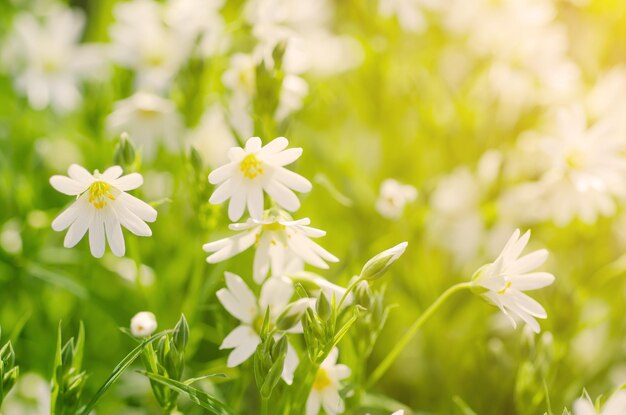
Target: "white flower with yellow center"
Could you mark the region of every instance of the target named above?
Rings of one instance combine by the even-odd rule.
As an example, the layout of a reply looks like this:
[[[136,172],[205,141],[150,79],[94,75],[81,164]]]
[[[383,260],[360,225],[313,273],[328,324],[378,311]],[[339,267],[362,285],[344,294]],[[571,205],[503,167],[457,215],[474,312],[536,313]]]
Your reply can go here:
[[[310,239],[324,236],[327,232],[307,226],[311,223],[308,218],[292,220],[284,215],[279,216],[270,216],[265,219],[249,219],[244,223],[231,224],[229,228],[240,233],[230,237],[205,244],[202,248],[207,252],[214,252],[206,260],[210,263],[217,263],[230,258],[246,250],[256,243],[256,249],[253,267],[253,275],[254,281],[260,284],[265,280],[271,268],[271,276],[284,276],[289,264],[294,257],[299,258],[303,261],[318,268],[327,269],[329,265],[325,262],[339,262],[336,257]]]
[[[622,415],[626,413],[626,390],[620,390],[611,396],[608,401],[604,404],[603,408],[598,412],[595,408],[589,397],[578,399],[574,404],[573,409],[574,415]]]
[[[50,177],[50,184],[59,192],[78,197],[75,202],[52,222],[52,228],[56,231],[62,231],[69,228],[64,240],[64,246],[69,249],[77,244],[89,229],[89,242],[92,255],[99,258],[103,256],[107,239],[112,252],[117,256],[123,256],[125,252],[125,244],[121,227],[122,225],[137,236],[151,236],[151,230],[145,222],[155,222],[157,215],[156,210],[146,203],[125,192],[140,187],[144,180],[138,172],[122,176],[123,170],[118,166],[110,167],[101,174],[96,170],[93,175],[81,166],[74,164],[67,169],[69,177],[57,175]]]
[[[130,326],[132,334],[137,337],[145,337],[149,336],[156,330],[157,326],[157,321],[155,315],[151,312],[143,311],[136,314],[131,320]]]
[[[296,211],[300,206],[300,202],[293,191],[304,192],[309,192],[312,187],[311,183],[303,177],[282,167],[296,161],[302,153],[302,148],[294,148],[286,149],[289,141],[283,137],[278,137],[263,147],[260,137],[253,137],[248,139],[244,148],[234,147],[229,150],[228,155],[231,162],[212,171],[208,178],[210,183],[219,185],[211,196],[209,202],[213,204],[219,204],[230,199],[228,211],[229,218],[233,221],[239,220],[247,207],[252,218],[258,219],[262,217],[264,209],[264,190],[279,205],[289,211]]]
[[[489,302],[497,306],[510,320],[514,328],[517,324],[514,317],[520,318],[537,334],[541,330],[535,318],[547,318],[546,310],[535,300],[523,293],[523,291],[540,289],[553,283],[555,278],[552,274],[545,272],[531,272],[542,265],[548,257],[548,252],[544,249],[535,251],[520,258],[520,255],[527,244],[530,236],[530,230],[520,237],[520,232],[518,228],[510,238],[495,262],[485,265],[476,272],[471,283],[473,290],[479,293]]]
[[[220,345],[220,349],[233,349],[228,358],[227,367],[236,367],[252,356],[261,340],[259,333],[263,324],[265,313],[269,308],[270,320],[270,325],[275,325],[277,317],[285,310],[294,292],[293,286],[286,280],[275,278],[268,280],[263,286],[258,300],[242,278],[235,274],[227,272],[225,274],[226,288],[219,289],[216,294],[219,300],[227,311],[240,321],[240,325],[228,334]],[[288,343],[287,354],[282,373],[283,380],[288,384],[292,384],[294,372],[299,362],[297,355],[292,346]],[[287,332],[295,333],[302,332],[302,326],[298,324]]]
[[[344,402],[339,394],[340,385],[340,381],[347,378],[351,375],[351,371],[345,364],[337,364],[338,354],[338,349],[334,348],[320,366],[316,374],[313,385],[306,404],[306,415],[317,415],[322,407],[327,415],[336,415],[344,412],[345,408]]]

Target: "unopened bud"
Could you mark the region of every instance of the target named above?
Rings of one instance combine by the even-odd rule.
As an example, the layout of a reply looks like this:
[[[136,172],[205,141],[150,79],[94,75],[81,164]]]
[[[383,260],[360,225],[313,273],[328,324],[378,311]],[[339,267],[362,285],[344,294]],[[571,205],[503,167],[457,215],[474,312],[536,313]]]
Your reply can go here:
[[[131,320],[130,326],[132,334],[137,337],[146,337],[151,335],[155,331],[157,327],[157,323],[155,315],[152,313],[147,311],[143,311],[136,314]]]
[[[359,277],[365,280],[374,280],[380,278],[388,269],[404,252],[408,244],[407,242],[403,242],[378,254],[369,260],[364,266]]]
[[[196,148],[192,146],[190,149],[189,158],[190,158],[190,162],[192,166],[196,172],[202,172],[204,167],[204,163],[200,154]]]
[[[367,309],[369,309],[372,303],[371,292],[369,285],[367,281],[364,280],[359,282],[355,288],[355,303]]]
[[[286,306],[282,313],[278,316],[276,323],[276,327],[280,330],[284,331],[293,328],[302,318],[304,314],[311,305],[311,299],[305,298],[296,301]]]
[[[332,314],[332,306],[326,295],[324,291],[321,291],[318,298],[316,306],[316,313],[322,320],[327,321]]]
[[[115,163],[127,166],[129,166],[133,164],[135,160],[135,150],[134,146],[127,133],[123,132],[120,137],[120,140],[115,150],[114,159]]]
[[[188,341],[189,333],[189,328],[186,320],[184,315],[181,315],[181,317],[174,329],[173,336],[174,342],[176,349],[180,352],[184,351]]]

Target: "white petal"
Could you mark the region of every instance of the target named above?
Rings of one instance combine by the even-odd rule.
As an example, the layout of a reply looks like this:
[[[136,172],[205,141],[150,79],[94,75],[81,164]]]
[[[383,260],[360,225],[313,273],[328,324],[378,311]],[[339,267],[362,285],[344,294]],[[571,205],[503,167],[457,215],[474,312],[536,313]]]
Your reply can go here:
[[[204,244],[203,249],[208,252],[215,250],[217,251],[207,258],[207,262],[212,263],[220,262],[230,258],[244,251],[254,244],[256,240],[257,231],[251,231],[212,243]]]
[[[511,287],[520,291],[533,290],[539,289],[550,285],[554,282],[555,278],[552,274],[545,272],[536,272],[532,273],[517,275],[510,277]]]
[[[263,216],[264,205],[263,192],[261,187],[257,185],[250,185],[247,195],[247,207],[251,217],[259,219]]]
[[[243,186],[239,186],[233,193],[230,199],[228,210],[228,215],[230,220],[234,222],[241,218],[245,210],[246,194],[245,188]]]
[[[152,232],[149,226],[140,218],[121,204],[115,203],[110,206],[114,209],[121,224],[123,226],[134,234],[140,236],[148,237],[152,235]]]
[[[269,240],[266,236],[261,238],[257,247],[254,258],[253,263],[253,278],[256,283],[261,284],[266,278],[269,272],[270,266],[269,245]]]
[[[614,394],[605,404],[602,411],[602,415],[617,415],[626,414],[626,390],[622,389]]]
[[[209,199],[209,203],[214,204],[220,204],[222,203],[232,196],[232,191],[233,193],[234,187],[232,181],[232,179],[228,179],[222,183],[216,188],[212,194]]]
[[[294,293],[294,289],[291,283],[287,280],[278,277],[274,277],[267,280],[261,289],[259,300],[259,305],[261,310],[265,310],[268,306],[272,311],[281,311],[289,302]]]
[[[143,184],[143,176],[138,173],[132,173],[110,182],[112,186],[116,187],[119,191],[127,191],[135,189],[139,187]]]
[[[214,170],[209,174],[208,179],[211,184],[218,184],[226,180],[232,176],[233,172],[236,167],[234,163],[229,163]]]
[[[588,399],[584,398],[580,398],[576,400],[573,406],[574,415],[598,415],[592,403]]]
[[[67,233],[64,239],[64,247],[69,248],[74,247],[83,237],[87,231],[95,213],[95,209],[90,207],[86,206],[88,208],[81,208],[77,218],[76,219],[69,228]]]
[[[50,183],[54,189],[64,194],[73,196],[78,195],[84,192],[90,186],[83,182],[78,181],[65,176],[55,175],[50,178]]]
[[[119,166],[115,165],[115,166],[110,167],[107,169],[102,173],[102,177],[105,181],[109,182],[113,181],[117,179],[122,175],[123,171],[123,169]],[[134,173],[137,174],[139,173]]]
[[[123,192],[117,196],[117,200],[119,204],[123,204],[126,209],[131,212],[143,221],[148,222],[154,222],[156,219],[158,214],[156,210],[151,206],[145,202],[127,193]]]
[[[253,293],[240,276],[229,272],[225,272],[225,279],[228,290],[246,312],[248,322],[251,322],[256,316],[258,310],[256,298]]]
[[[115,214],[114,210],[110,210],[110,211],[104,214],[104,219],[106,235],[109,245],[113,254],[119,257],[124,256],[125,252],[125,242],[123,237],[121,225]]]
[[[260,342],[260,338],[257,336],[254,338],[250,338],[250,339],[233,350],[230,354],[227,361],[227,367],[235,367],[242,363],[254,354],[257,346]]]
[[[246,141],[244,149],[246,153],[255,153],[262,149],[262,142],[260,138],[258,137],[251,137]]]
[[[302,148],[291,148],[274,155],[264,157],[264,161],[274,166],[283,166],[288,165],[292,163],[298,159],[302,154]]]
[[[232,315],[241,321],[245,323],[251,324],[256,316],[256,305],[254,308],[254,313],[251,312],[251,309],[247,308],[236,298],[234,294],[227,289],[224,288],[217,291],[216,295],[218,299],[225,309]]]
[[[61,231],[69,227],[77,218],[82,212],[81,208],[85,207],[83,201],[75,201],[64,211],[54,219],[51,225],[53,230],[57,231]]]
[[[273,198],[276,203],[280,205],[287,210],[292,211],[298,210],[300,206],[300,202],[294,193],[281,183],[273,180],[265,185],[265,191]]]
[[[525,294],[515,290],[511,290],[509,294],[511,297],[515,299],[517,305],[523,310],[529,314],[535,317],[540,318],[547,318],[547,314],[545,310],[542,305],[532,298]]]
[[[322,398],[322,404],[327,415],[334,415],[342,413],[345,411],[344,403],[339,394],[337,390],[329,387],[324,390],[321,396]]]
[[[239,325],[226,336],[220,346],[220,349],[228,349],[235,348],[248,342],[253,341],[255,337],[258,337],[256,333],[251,326],[247,325]]]
[[[351,374],[351,369],[347,366],[343,364],[339,364],[334,367],[334,372],[336,380],[342,380],[348,378]]]
[[[311,191],[312,187],[311,182],[302,176],[291,171],[281,167],[275,171],[273,178],[277,180],[283,184],[287,187],[296,191],[305,193]]]
[[[321,407],[321,404],[318,393],[316,391],[312,390],[309,395],[306,405],[306,415],[318,415],[319,412]]]
[[[103,255],[105,250],[105,242],[104,219],[99,211],[96,211],[92,220],[89,226],[89,238],[90,250],[93,256],[100,259]]]
[[[291,385],[292,384],[295,371],[299,363],[298,355],[292,345],[288,342],[286,357],[284,363],[283,370],[281,376],[287,385]]]
[[[535,269],[542,265],[547,259],[548,255],[548,251],[544,249],[535,251],[520,258],[515,261],[511,264],[505,266],[505,272],[509,274],[519,274],[526,273]]]
[[[68,175],[73,179],[82,182],[90,184],[95,180],[93,176],[83,167],[76,164],[72,164],[68,169]]]
[[[278,137],[273,140],[264,146],[259,154],[265,155],[269,155],[277,153],[285,149],[289,144],[288,140],[284,137]]]

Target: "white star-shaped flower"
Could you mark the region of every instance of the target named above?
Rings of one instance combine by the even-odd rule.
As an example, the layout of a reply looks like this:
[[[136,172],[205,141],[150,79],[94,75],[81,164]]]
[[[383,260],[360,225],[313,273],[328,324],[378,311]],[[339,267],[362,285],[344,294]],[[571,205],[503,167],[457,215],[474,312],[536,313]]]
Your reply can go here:
[[[226,288],[219,289],[216,294],[219,300],[227,311],[239,320],[241,324],[228,334],[220,345],[220,349],[233,349],[229,355],[227,363],[227,367],[236,367],[252,356],[261,340],[259,335],[264,319],[266,310],[269,310],[271,325],[275,324],[277,318],[289,303],[294,291],[293,286],[286,280],[275,278],[269,279],[263,286],[258,300],[242,278],[234,273],[225,272]],[[287,354],[284,364],[282,375],[283,380],[288,384],[292,384],[294,372],[299,362],[297,355],[292,346],[288,343]],[[288,332],[302,332],[302,326],[298,324]]]
[[[510,238],[495,262],[485,265],[477,271],[472,281],[472,289],[477,291],[489,302],[497,306],[511,321],[515,328],[517,324],[513,316],[518,317],[531,327],[534,332],[538,333],[540,329],[539,325],[535,318],[547,318],[546,310],[535,300],[523,293],[523,291],[540,289],[553,283],[555,278],[552,274],[545,272],[531,272],[542,265],[548,257],[548,252],[544,249],[535,251],[520,258],[520,255],[527,244],[530,236],[530,230],[520,237],[520,232],[518,228]]]
[[[248,139],[244,148],[234,147],[229,150],[228,155],[231,162],[212,171],[208,177],[210,183],[219,185],[211,196],[209,202],[213,204],[219,204],[230,199],[228,211],[230,220],[235,221],[242,217],[246,207],[253,218],[259,219],[263,216],[264,206],[263,192],[265,191],[279,205],[289,211],[296,211],[300,206],[300,202],[293,190],[300,192],[309,192],[312,187],[311,183],[303,177],[286,169],[282,166],[290,164],[299,158],[302,153],[302,148],[285,149],[288,145],[288,140],[283,137],[278,137],[263,147],[260,137],[253,137]]]
[[[89,242],[92,255],[99,258],[103,256],[107,239],[112,252],[117,256],[123,256],[125,252],[125,244],[121,227],[123,226],[138,236],[150,236],[152,232],[146,222],[155,222],[158,212],[148,204],[125,192],[140,187],[143,183],[143,178],[138,172],[122,176],[123,171],[120,166],[110,167],[101,174],[96,170],[93,175],[81,166],[74,164],[69,167],[67,176],[55,175],[50,178],[51,185],[59,192],[77,197],[76,201],[52,222],[52,228],[56,231],[62,231],[69,228],[64,241],[64,246],[69,249],[77,244],[89,229]]]
[[[261,220],[249,218],[245,223],[230,224],[229,228],[240,233],[230,237],[205,244],[202,248],[207,252],[214,252],[206,260],[210,263],[217,263],[230,258],[244,251],[256,243],[256,250],[253,267],[253,275],[254,281],[260,284],[264,281],[271,269],[271,275],[278,276],[284,275],[292,259],[296,257],[309,264],[322,269],[328,269],[328,264],[324,261],[339,262],[336,257],[310,239],[324,236],[327,232],[307,226],[311,223],[308,218],[293,220],[275,216],[271,216]]]
[[[340,385],[340,381],[350,376],[352,371],[345,364],[337,364],[338,353],[338,349],[334,348],[320,366],[316,374],[313,385],[306,404],[306,415],[317,415],[322,407],[328,415],[336,415],[344,412],[345,408],[344,402],[339,394]]]

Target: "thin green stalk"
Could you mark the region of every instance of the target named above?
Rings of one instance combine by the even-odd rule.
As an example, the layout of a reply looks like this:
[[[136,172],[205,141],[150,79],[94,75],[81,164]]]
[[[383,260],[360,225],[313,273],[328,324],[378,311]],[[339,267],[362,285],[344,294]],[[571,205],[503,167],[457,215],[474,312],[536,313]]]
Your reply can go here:
[[[404,335],[396,344],[374,371],[366,385],[366,389],[376,384],[385,373],[416,334],[422,326],[439,308],[451,295],[461,290],[470,288],[470,282],[465,282],[454,285],[450,287],[445,291],[421,314]]]
[[[269,415],[269,398],[262,397],[261,400],[262,407],[261,408],[261,415]]]

